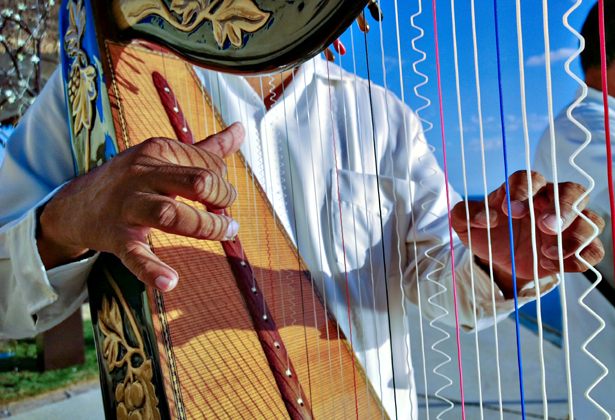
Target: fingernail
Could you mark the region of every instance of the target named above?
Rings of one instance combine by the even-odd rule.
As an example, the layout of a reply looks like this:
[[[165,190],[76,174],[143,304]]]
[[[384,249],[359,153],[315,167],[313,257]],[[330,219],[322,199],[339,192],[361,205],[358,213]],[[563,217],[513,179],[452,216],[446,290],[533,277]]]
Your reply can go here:
[[[481,211],[475,215],[474,219],[475,223],[482,225],[486,225],[487,223],[486,211]]]
[[[517,201],[512,201],[511,204],[511,210],[512,216],[516,216],[519,217],[525,214],[525,207],[521,202]]]
[[[556,246],[551,246],[545,250],[544,254],[549,257],[556,258],[558,257],[558,247]],[[562,254],[566,254],[566,250],[562,250]]]
[[[543,221],[544,225],[549,229],[555,232],[557,232],[558,228],[562,227],[564,223],[562,219],[558,219],[556,215],[548,215]]]
[[[541,265],[544,269],[549,270],[555,270],[556,268],[556,267],[553,261],[548,259],[545,259],[541,261]]]
[[[233,220],[229,223],[229,224],[226,232],[223,238],[223,240],[229,240],[236,236],[239,228],[239,225],[237,221]]]
[[[157,288],[165,292],[171,290],[175,287],[176,281],[174,281],[164,276],[160,276],[155,280],[155,284]]]

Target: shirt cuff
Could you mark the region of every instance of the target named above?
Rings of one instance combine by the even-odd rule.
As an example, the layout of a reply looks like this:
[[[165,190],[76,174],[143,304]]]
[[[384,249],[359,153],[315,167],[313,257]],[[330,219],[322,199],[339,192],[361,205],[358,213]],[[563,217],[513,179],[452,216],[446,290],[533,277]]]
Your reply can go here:
[[[25,308],[30,315],[37,315],[36,330],[40,331],[50,328],[59,323],[72,314],[84,301],[87,295],[86,279],[99,253],[92,255],[78,261],[54,268],[47,272],[37,249],[36,232],[37,222],[36,213],[37,209],[46,203],[62,186],[60,186],[49,194],[32,209],[19,219],[3,227],[5,231],[4,244],[0,242],[0,254],[6,254],[11,263],[12,276],[15,282],[14,286],[20,290]]]
[[[492,279],[489,274],[482,269],[474,260],[474,256],[468,252],[466,257],[457,273],[464,271],[467,276],[473,275],[475,299],[476,321],[476,329],[481,330],[491,326],[496,322],[500,321],[515,311],[515,304],[514,299],[506,299],[503,293],[496,283]],[[518,309],[527,303],[536,300],[537,296],[536,291],[536,282],[532,281],[526,285],[523,289],[518,292]],[[538,280],[538,295],[541,296],[553,290],[559,283],[557,276],[552,276]],[[471,326],[467,325],[463,329],[470,331],[474,330]],[[470,325],[474,325],[473,321]]]

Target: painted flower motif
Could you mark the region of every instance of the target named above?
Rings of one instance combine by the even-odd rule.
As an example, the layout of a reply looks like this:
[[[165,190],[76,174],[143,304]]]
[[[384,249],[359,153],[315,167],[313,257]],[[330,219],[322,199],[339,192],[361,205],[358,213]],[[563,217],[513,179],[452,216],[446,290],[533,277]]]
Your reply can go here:
[[[85,10],[80,1],[79,3],[71,2],[69,10],[69,27],[65,35],[66,50],[69,57],[73,57],[77,56],[81,49],[81,39],[84,31],[86,19]]]
[[[95,67],[91,65],[80,67],[75,60],[71,69],[71,73],[69,79],[68,94],[72,109],[74,133],[76,134],[80,132],[82,128],[90,129],[92,125],[93,101],[96,99],[97,93],[95,82],[97,77],[97,73]]]
[[[120,0],[123,15],[126,20],[126,27],[134,26],[148,16],[157,15],[161,17],[175,28],[184,32],[190,32],[194,30],[206,20],[211,21],[216,42],[222,48],[228,39],[231,44],[238,48],[243,46],[243,32],[254,33],[265,25],[271,14],[267,12],[260,10],[254,0],[172,0],[170,6],[165,6],[161,0],[143,0],[139,2],[131,0]]]
[[[182,24],[187,25],[192,21],[194,17],[202,12],[210,1],[206,1],[207,5],[201,0],[173,0],[169,7],[172,11],[182,16]]]
[[[116,289],[120,303],[114,298],[109,299],[105,296],[102,303],[102,307],[98,312],[98,320],[97,327],[104,337],[103,341],[102,350],[108,372],[116,371],[120,368],[126,372],[122,380],[115,386],[115,399],[117,403],[116,414],[118,420],[161,420],[160,412],[158,408],[159,401],[153,381],[154,373],[152,360],[146,357],[143,340],[139,332],[136,322],[121,293]],[[131,341],[127,340],[128,326],[123,323],[127,320],[132,330]],[[112,285],[116,285],[110,277]],[[136,345],[131,342],[136,340]],[[138,360],[143,362],[134,362]]]
[[[267,20],[270,14],[262,11],[251,1],[223,0],[223,2],[214,13],[211,19],[214,31],[214,36],[218,44],[222,46],[228,38],[232,45],[240,48],[243,44],[243,31],[250,33],[255,32],[263,26]]]
[[[125,382],[118,385],[115,392],[115,396],[118,403],[116,412],[118,420],[160,420],[160,415],[156,407],[158,403],[158,399],[155,395],[155,390],[151,382],[153,373],[150,359],[137,368],[129,364],[128,370],[133,374],[133,381],[128,380],[128,376]]]

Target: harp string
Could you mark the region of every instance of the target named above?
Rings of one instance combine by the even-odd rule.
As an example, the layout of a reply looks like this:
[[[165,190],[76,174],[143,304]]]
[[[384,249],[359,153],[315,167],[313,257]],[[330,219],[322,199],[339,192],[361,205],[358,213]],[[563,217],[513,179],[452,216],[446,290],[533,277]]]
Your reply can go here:
[[[338,353],[340,357],[340,374],[342,389],[342,397],[344,417],[346,417],[346,402],[344,380],[343,369],[341,369],[341,345],[338,339]],[[317,112],[317,119],[319,131],[320,157],[324,163],[323,134],[323,129],[321,119],[320,112]],[[329,349],[329,358],[331,387],[331,391],[333,395],[333,374],[330,341],[329,330],[327,327],[327,341]],[[326,276],[323,274],[322,280],[324,301],[328,302],[327,297]],[[320,104],[319,95],[315,94],[316,100],[317,110],[321,109]],[[324,194],[325,208],[329,208],[328,194]],[[329,217],[326,218],[329,232],[332,232],[331,221]],[[333,290],[334,294],[334,302],[337,302],[337,289],[334,284]],[[336,303],[335,308],[335,319],[339,321],[338,312],[338,306]],[[338,338],[340,335],[339,322],[335,322]],[[312,61],[314,76],[312,77],[316,77],[316,65],[315,61]],[[319,224],[319,238],[323,237]],[[327,312],[327,305],[324,305],[325,309],[325,315]],[[321,252],[321,254],[321,264],[323,257]],[[321,265],[321,273],[323,273],[322,267]],[[312,170],[314,174],[313,165]]]
[[[611,142],[608,97],[607,66],[605,33],[604,10],[604,0],[599,0],[599,24],[600,42],[601,70],[602,88],[605,116],[604,118],[606,143],[607,165],[608,183],[611,220],[615,217],[615,197],[613,185],[612,156],[612,149]],[[615,224],[611,222],[611,230],[612,238],[615,238]]]
[[[514,249],[514,242],[510,195],[507,148],[505,123],[501,74],[500,49],[497,0],[494,0],[494,11],[496,52],[498,76],[500,119],[502,130],[502,136],[505,178],[506,194],[510,245],[511,263],[515,312],[516,336],[517,353],[519,377],[522,418],[526,419],[523,377],[522,362],[520,343],[520,333],[517,286]],[[560,220],[558,213],[558,220]]]
[[[458,115],[460,138],[460,144],[464,192],[464,199],[466,214],[466,219],[468,234],[468,249],[471,255],[473,255],[472,241],[468,195],[464,141],[463,119],[462,114],[460,86],[459,68],[455,8],[455,1],[451,0],[452,39],[453,43],[455,78]],[[478,328],[475,328],[474,334],[476,354],[479,401],[480,415],[482,420],[484,416],[483,409],[482,391],[480,367],[480,352],[478,338]],[[470,264],[470,273],[472,296],[473,307],[476,308],[476,300],[474,270],[474,264]],[[473,315],[474,325],[477,325],[477,319],[476,310],[473,310]],[[487,212],[487,220],[489,217],[489,212]]]
[[[577,215],[590,224],[593,230],[591,237],[575,252],[575,256],[587,266],[596,276],[596,280],[578,299],[579,304],[595,318],[599,322],[599,326],[588,338],[582,345],[582,351],[586,354],[597,364],[601,367],[603,372],[588,388],[585,393],[585,397],[591,402],[610,420],[611,416],[594,400],[589,395],[594,388],[606,377],[609,372],[605,365],[590,352],[587,349],[588,344],[605,328],[605,321],[583,301],[598,285],[603,280],[601,273],[583,259],[580,254],[583,249],[590,244],[593,239],[597,237],[599,233],[597,226],[578,209],[578,205],[595,189],[595,180],[590,176],[580,167],[576,164],[575,159],[587,146],[591,141],[591,132],[574,118],[572,114],[573,110],[586,98],[588,89],[586,84],[570,70],[570,64],[585,49],[585,39],[575,30],[569,25],[568,18],[571,13],[578,8],[582,1],[578,0],[563,16],[563,21],[564,25],[579,41],[579,49],[565,62],[565,69],[568,75],[578,83],[582,89],[582,93],[568,108],[566,112],[568,119],[580,129],[584,133],[586,138],[582,145],[570,156],[570,160],[571,166],[584,176],[588,180],[589,186],[585,193],[573,204],[573,209]],[[565,361],[569,364],[569,359]]]
[[[338,57],[340,61],[339,68],[340,81],[342,96],[341,101],[343,105],[343,110],[345,129],[345,133],[350,133],[348,125],[348,119],[346,105],[344,74],[342,58],[342,54],[338,52]],[[364,308],[363,307],[360,269],[358,265],[356,271],[360,312],[362,318],[365,318]],[[355,207],[352,205],[352,216],[354,239],[354,244],[355,260],[358,261],[359,257],[357,237],[357,231],[355,215]],[[365,323],[362,321],[363,331],[362,335],[363,341],[363,367],[365,372],[369,372],[368,361],[366,352],[365,335]],[[362,151],[360,123],[357,126],[358,140],[361,152],[361,159],[363,156]],[[371,419],[371,410],[368,386],[366,388],[368,407],[368,414]],[[349,148],[346,146],[346,160],[350,171],[350,163],[350,155]],[[365,182],[365,171],[362,171],[363,175],[363,182],[364,194],[366,189]],[[350,181],[350,191],[351,197],[354,197],[353,185]],[[367,214],[367,204],[365,210],[367,223],[369,224],[369,218]],[[356,81],[356,67],[355,69],[355,83]],[[358,106],[357,108],[357,116],[359,115]],[[356,97],[356,84],[355,86],[355,99]],[[369,229],[371,238],[371,231],[368,225],[368,231]],[[364,165],[361,160],[361,168]],[[375,331],[377,334],[377,327],[375,327]],[[373,266],[372,269],[372,279],[373,277]],[[366,200],[365,193],[363,198]],[[371,246],[369,252],[371,253]],[[354,45],[351,47],[354,49]]]
[[[406,316],[405,299],[405,292],[403,288],[403,281],[404,275],[401,263],[401,252],[400,245],[401,237],[399,225],[399,219],[397,211],[397,206],[393,206],[395,225],[395,230],[397,238],[396,249],[398,262],[399,286],[401,290],[401,304],[403,316],[402,322],[405,334],[404,343],[405,356],[404,354],[406,372],[401,372],[405,376],[412,374],[412,369],[410,365],[410,359],[411,355],[409,346],[410,332]],[[378,19],[381,56],[381,61],[383,73],[383,81],[385,105],[386,122],[388,132],[391,132],[388,97],[389,92],[387,82],[383,32],[382,19]],[[401,89],[401,97],[402,103],[405,103],[403,84],[403,76],[401,66],[401,55],[399,55],[399,65]],[[396,179],[396,175],[393,170],[391,176],[393,184],[392,192],[393,194],[393,201],[397,203]],[[397,37],[396,41],[399,54],[400,54],[400,44],[397,5],[395,0]],[[389,150],[389,162],[392,168],[394,168],[393,155],[392,147],[387,147]],[[411,414],[413,410],[412,392],[410,390],[408,394],[410,409]],[[405,115],[404,117],[404,137],[408,137]],[[406,176],[410,182],[409,172],[406,170]],[[386,285],[388,290],[388,277],[385,277]],[[407,378],[410,384],[413,378]],[[391,343],[393,346],[393,336],[391,336]],[[395,398],[397,401],[397,393],[395,393]],[[382,222],[382,210],[381,212],[381,224]],[[392,369],[395,370],[395,364]],[[409,162],[409,158],[405,161]],[[386,265],[386,259],[384,264]]]
[[[351,47],[353,63],[354,86],[355,96],[355,104],[357,123],[357,128],[359,147],[361,158],[361,166],[365,168],[365,162],[363,162],[364,154],[362,130],[359,129],[362,126],[358,100],[358,81],[356,63],[356,57],[353,30],[353,24],[350,28],[351,42]],[[373,321],[376,338],[376,347],[377,369],[379,381],[378,382],[381,400],[384,399],[382,384],[381,365],[379,346],[380,346],[379,332],[376,320],[374,315]],[[365,212],[369,237],[373,236],[373,227],[369,219],[367,207],[366,170],[363,169],[362,173],[363,177],[363,189]],[[369,262],[371,283],[373,311],[376,315],[375,294],[376,288],[374,278],[372,247],[369,247]],[[367,357],[365,356],[366,369],[367,371]],[[384,420],[384,409],[381,416]]]
[[[320,393],[320,397],[323,410],[323,419],[325,416],[322,377],[320,373],[322,371],[321,362],[320,344],[318,338],[318,322],[316,308],[316,303],[314,285],[314,279],[310,280],[311,290],[312,304],[314,312],[315,329],[318,359],[318,374]],[[312,184],[314,195],[314,201],[317,207],[315,184],[316,186],[313,162],[312,147],[313,143],[311,127],[310,107],[307,89],[307,83],[305,75],[305,67],[302,72],[304,85],[303,88],[306,104],[306,111],[307,115],[309,140],[311,161],[312,177]],[[296,96],[296,88],[295,91],[295,113],[297,121],[297,129],[299,133],[299,120],[297,112],[298,108],[298,104]],[[306,216],[308,213],[307,202],[304,199],[304,209]],[[319,212],[316,210],[317,223],[320,228]],[[309,245],[311,238],[308,233],[308,249],[312,250],[314,248]],[[299,158],[301,175],[303,172],[302,159]],[[318,236],[319,245],[318,243],[319,255],[321,247],[320,236]],[[302,141],[300,144],[300,155],[303,156],[303,152],[301,151]],[[325,318],[325,327],[327,327],[326,320]],[[293,80],[294,84],[299,82]],[[322,267],[322,262],[320,262],[320,267]],[[312,394],[310,388],[310,395]]]
[[[518,49],[520,80],[521,108],[522,113],[523,129],[525,144],[526,173],[529,193],[529,209],[532,244],[533,266],[533,272],[535,284],[537,321],[538,331],[539,354],[541,371],[541,387],[543,406],[543,415],[545,419],[548,418],[548,399],[546,387],[546,372],[544,356],[543,328],[542,321],[542,312],[538,271],[538,257],[536,237],[536,226],[535,213],[533,201],[533,185],[530,155],[530,146],[527,117],[526,100],[524,58],[521,12],[521,7],[520,0],[516,0],[516,18]]]
[[[188,85],[190,74],[188,70],[188,66],[186,62],[183,63],[184,69],[184,84],[186,92],[186,96],[188,99],[188,114],[190,117],[190,125],[192,140],[193,143],[196,143],[196,140],[194,136],[194,131],[193,131],[195,127],[193,119],[192,107],[192,103],[189,86]],[[183,130],[187,130],[186,114],[184,112],[184,125]]]
[[[354,348],[352,330],[352,326],[350,306],[350,301],[347,264],[342,213],[341,202],[341,194],[339,180],[337,142],[335,131],[333,107],[330,78],[329,60],[326,60],[327,66],[327,76],[329,99],[330,112],[331,120],[332,138],[337,189],[338,202],[339,206],[340,224],[341,235],[344,264],[344,270],[346,293],[347,309],[348,317],[349,335],[351,350],[351,354],[354,355]],[[356,373],[356,368],[353,362],[353,379],[355,403],[356,418],[359,419],[358,400],[357,396]]]
[[[553,104],[552,91],[551,66],[547,1],[543,0],[543,25],[545,53],[546,86],[548,102],[549,133],[551,145],[552,173],[553,179],[553,199],[555,203],[555,212],[558,221],[562,220],[559,197],[559,191],[556,156],[556,144],[554,126]],[[560,289],[562,309],[563,337],[566,359],[566,371],[569,400],[569,417],[574,419],[572,391],[572,381],[569,360],[570,356],[569,333],[566,294],[566,285],[564,273],[563,253],[562,242],[562,230],[559,222],[557,225],[557,240],[560,283]]]
[[[284,114],[284,118],[286,138],[286,143],[289,167],[289,173],[291,189],[291,195],[290,200],[293,206],[293,220],[295,235],[295,240],[298,247],[299,242],[299,231],[297,225],[297,219],[295,209],[295,197],[293,177],[292,158],[290,150],[290,139],[288,127],[288,121],[286,105],[287,101],[286,98],[284,77],[281,81]],[[301,310],[304,326],[304,333],[306,348],[307,346],[307,337],[305,334],[305,313],[303,289],[303,283],[299,277],[299,279],[301,302]],[[301,277],[301,265],[299,257],[297,255],[297,261],[298,269],[297,274]],[[309,361],[309,357],[307,358],[308,382],[309,383],[311,379],[310,374]],[[293,341],[295,349],[295,354],[297,354],[297,340],[295,335]],[[298,379],[299,389],[301,389],[301,375],[298,374]],[[296,141],[297,141],[301,144],[300,132]],[[293,325],[297,318],[293,317]],[[289,76],[294,79],[294,75]],[[311,398],[311,391],[310,393],[310,400]]]
[[[378,151],[376,143],[375,123],[374,114],[372,92],[372,86],[369,61],[369,52],[367,39],[367,35],[364,31],[365,51],[367,74],[370,110],[372,129],[372,140],[374,156],[376,183],[378,202],[378,206],[381,215],[379,219],[382,236],[384,237],[384,225],[382,217],[382,202],[380,192],[380,178],[378,160]],[[396,385],[394,363],[392,337],[392,333],[388,287],[386,281],[388,277],[387,272],[386,255],[384,241],[381,241],[381,247],[383,259],[383,269],[384,287],[386,299],[389,339],[391,359],[394,408],[396,420],[398,417],[398,413]]]
[[[487,216],[490,210],[488,200],[489,192],[487,184],[486,163],[485,154],[484,133],[480,81],[478,56],[478,52],[476,28],[475,1],[471,0],[472,32],[475,78],[476,84],[477,107],[479,126],[479,133],[481,148],[481,157],[483,181],[483,185],[485,209]],[[497,319],[496,310],[493,311],[495,350],[498,398],[500,419],[503,420],[503,409],[501,375],[501,370],[499,354],[499,343]],[[492,258],[491,232],[490,217],[486,217],[487,225],[487,238],[489,262],[489,274],[491,285],[491,298],[492,308],[496,308],[495,293],[495,287]]]
[[[252,94],[252,101],[255,111],[254,119],[255,126],[256,146],[255,157],[260,177],[261,184],[267,194],[267,186],[264,171],[263,162],[264,164],[262,137],[256,117],[258,113],[257,108],[257,94],[255,90]],[[264,232],[266,252],[268,260],[268,267],[272,267],[271,260],[271,254],[269,233],[267,224],[265,222],[264,227]],[[260,253],[259,256],[261,267],[261,288],[263,295],[263,305],[265,305],[266,299],[266,284],[265,277],[263,274],[263,265]],[[255,171],[256,166],[253,162],[251,171],[254,200],[256,204]],[[261,120],[261,124],[266,117],[266,108],[263,101],[262,105],[263,115]],[[264,95],[262,91],[262,77],[259,77],[259,79],[261,90],[261,97],[264,102]],[[253,157],[251,141],[248,144],[250,158]],[[256,178],[259,179],[257,174]]]
[[[416,46],[416,42],[424,37],[424,31],[421,27],[416,25],[414,20],[422,14],[422,1],[418,0],[418,11],[410,17],[411,26],[419,31],[419,34],[411,41],[412,49],[421,56],[413,64],[413,70],[416,75],[423,79],[423,80],[414,86],[414,92],[416,97],[424,101],[423,105],[415,110],[415,114],[423,127],[421,132],[417,139],[421,142],[430,147],[422,136],[434,127],[431,123],[421,117],[420,112],[430,106],[431,102],[428,98],[419,94],[418,89],[427,83],[429,79],[426,75],[417,70],[417,65],[426,60],[426,53]],[[429,400],[426,360],[425,343],[420,286],[419,272],[416,269],[416,283],[418,300],[417,304],[419,309],[419,322],[421,342],[421,351],[425,394],[426,415],[428,420],[430,419]],[[415,206],[414,195],[414,188],[412,187],[411,192],[411,201],[412,209],[411,218],[413,229],[414,259],[418,261],[415,215],[414,210]],[[424,254],[429,258],[427,251]],[[420,162],[420,158],[416,159]],[[424,126],[428,127],[425,130]],[[421,179],[421,186],[423,182]],[[429,274],[427,278],[429,281]]]
[[[407,154],[407,161],[410,163],[406,175],[408,182],[408,194],[410,198],[411,206],[411,218],[413,238],[414,261],[418,261],[416,237],[416,232],[414,212],[414,197],[411,179],[412,165],[411,154],[411,148],[406,117],[404,115],[404,129]],[[400,80],[401,100],[405,105],[405,95],[403,77],[401,49],[401,42],[399,26],[399,20],[398,1],[394,0],[395,12],[395,18],[397,41],[397,48]],[[403,287],[403,276],[400,280],[401,302],[404,327],[408,337],[405,342],[407,354],[406,359],[408,372],[411,372],[410,361],[411,357],[410,344],[410,335],[407,317],[405,289]],[[419,272],[415,270],[416,281],[418,290],[417,297],[419,312],[419,322],[424,373],[425,385],[425,392],[428,396],[427,380],[425,366],[425,354],[421,307],[420,283]],[[413,393],[409,392],[409,398],[412,409],[413,402]],[[426,398],[427,414],[427,418],[429,419],[428,397]],[[421,6],[419,0],[419,15]],[[418,413],[418,406],[416,409]]]
[[[246,145],[247,153],[251,161],[253,156],[252,151],[252,143],[254,142],[258,145],[260,142],[260,137],[258,134],[256,108],[255,93],[252,88],[250,92],[252,98],[252,102],[254,107],[254,112],[253,119],[248,118],[248,105],[246,89],[244,89],[244,106],[246,126],[246,138],[251,139],[250,131],[254,128],[254,141],[248,140]],[[256,198],[256,191],[254,170],[251,170],[249,175],[247,170],[246,173],[246,185],[250,185],[250,180],[252,187],[252,198],[254,205],[254,214],[257,238],[257,242],[260,246],[261,242],[260,238],[259,221],[260,217],[258,213],[258,208]],[[264,284],[262,254],[260,251],[258,254],[260,273],[260,281],[263,286],[262,290],[263,296],[263,307],[265,307],[266,303]],[[253,282],[253,287],[255,287],[256,281],[254,273],[254,269],[252,266]],[[250,199],[250,191],[248,191],[248,196]]]
[[[465,405],[461,353],[460,333],[458,312],[457,293],[454,255],[454,247],[452,227],[450,197],[448,181],[445,134],[443,108],[439,51],[436,6],[436,0],[433,0],[433,14],[435,42],[435,56],[436,60],[438,88],[440,115],[442,143],[443,147],[443,165],[445,180],[445,186],[449,226],[449,233],[451,260],[453,286],[454,305],[456,334],[458,354],[458,363],[460,383],[460,391],[462,414],[462,419],[465,420]]]

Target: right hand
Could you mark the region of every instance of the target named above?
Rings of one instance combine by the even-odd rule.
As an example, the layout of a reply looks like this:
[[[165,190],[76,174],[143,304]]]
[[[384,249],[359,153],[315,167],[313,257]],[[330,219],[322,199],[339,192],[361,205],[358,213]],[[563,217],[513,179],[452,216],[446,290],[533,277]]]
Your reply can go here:
[[[40,215],[37,242],[39,252],[47,270],[77,259],[92,250],[114,253],[144,283],[163,291],[173,290],[179,280],[177,272],[157,258],[148,245],[147,234],[153,228],[169,233],[205,240],[227,240],[235,236],[239,227],[238,223],[230,217],[201,210],[176,200],[176,195],[204,204],[209,209],[222,209],[230,206],[235,199],[237,192],[224,178],[227,169],[223,159],[238,150],[244,140],[244,128],[237,122],[225,130],[193,145],[187,145],[171,139],[159,138],[150,139],[121,153],[106,163],[86,174],[71,181],[48,202]]]

